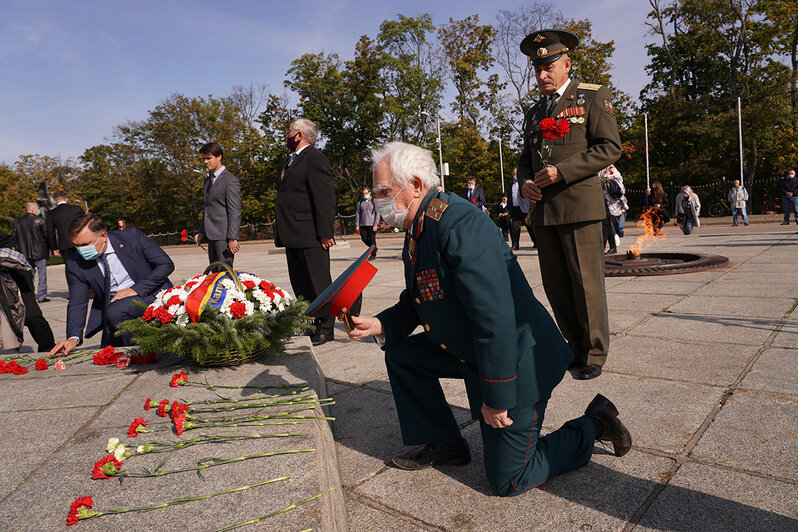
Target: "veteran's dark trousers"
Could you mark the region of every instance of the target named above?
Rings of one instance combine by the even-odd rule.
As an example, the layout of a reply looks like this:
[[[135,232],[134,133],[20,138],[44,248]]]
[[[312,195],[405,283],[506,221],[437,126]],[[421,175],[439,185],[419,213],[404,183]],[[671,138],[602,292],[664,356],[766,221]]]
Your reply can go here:
[[[604,278],[604,263],[602,221],[594,221],[560,225],[535,227],[536,240],[543,285],[558,326],[573,352],[575,363],[603,365],[606,360],[609,344],[609,333]]]
[[[493,489],[501,496],[514,496],[542,484],[549,478],[587,465],[592,455],[596,431],[594,423],[585,415],[564,424],[560,429],[542,437],[540,433],[547,401],[508,411],[513,424],[502,429],[495,429],[487,425],[480,419],[486,475]],[[439,378],[464,378],[465,372],[471,371],[449,354],[428,341],[422,333],[409,337],[399,344],[385,348],[386,364],[405,446],[455,441],[461,437],[460,430],[440,385]],[[482,394],[479,385],[471,385],[470,379],[465,381],[471,403],[482,404]]]

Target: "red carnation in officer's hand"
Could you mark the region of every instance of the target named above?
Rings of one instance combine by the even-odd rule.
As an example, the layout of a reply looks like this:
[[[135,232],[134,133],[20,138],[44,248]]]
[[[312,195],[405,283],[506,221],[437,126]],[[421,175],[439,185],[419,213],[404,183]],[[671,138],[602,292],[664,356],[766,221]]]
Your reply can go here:
[[[570,129],[570,123],[568,120],[562,119],[557,122],[557,132],[560,136],[564,136],[565,134],[569,133]]]

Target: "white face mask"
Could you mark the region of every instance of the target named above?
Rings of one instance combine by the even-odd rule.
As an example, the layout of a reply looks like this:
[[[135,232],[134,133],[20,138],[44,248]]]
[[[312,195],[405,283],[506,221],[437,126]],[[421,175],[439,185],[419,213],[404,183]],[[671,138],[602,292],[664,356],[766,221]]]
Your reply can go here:
[[[470,190],[474,190],[475,186],[476,185],[468,185],[468,189]]]
[[[402,192],[406,185],[405,184],[395,196],[382,198],[375,198],[376,206],[379,213],[385,222],[392,227],[403,228],[409,207],[416,198],[413,199],[407,209],[401,211],[397,210],[395,198]]]

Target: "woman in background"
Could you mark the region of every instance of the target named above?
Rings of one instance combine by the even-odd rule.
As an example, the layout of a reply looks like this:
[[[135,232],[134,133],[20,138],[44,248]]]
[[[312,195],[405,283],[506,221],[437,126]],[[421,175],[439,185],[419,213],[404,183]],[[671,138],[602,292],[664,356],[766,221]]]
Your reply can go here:
[[[689,186],[684,186],[676,199],[676,207],[677,223],[681,223],[681,229],[686,236],[693,232],[693,227],[700,227],[700,223],[699,218],[701,205],[698,197]]]

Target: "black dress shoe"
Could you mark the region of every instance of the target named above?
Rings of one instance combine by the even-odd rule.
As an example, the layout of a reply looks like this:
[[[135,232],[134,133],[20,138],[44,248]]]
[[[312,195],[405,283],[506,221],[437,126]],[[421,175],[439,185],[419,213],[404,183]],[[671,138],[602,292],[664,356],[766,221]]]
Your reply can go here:
[[[568,367],[571,371],[573,378],[579,380],[586,380],[595,378],[601,375],[602,371],[602,367],[600,365],[592,364],[572,364],[573,367]]]
[[[454,466],[465,465],[471,462],[470,449],[466,440],[462,438],[452,443],[441,443],[429,444],[412,450],[393,458],[392,462],[395,467],[405,470],[419,470],[435,466],[449,465]]]
[[[45,297],[45,298],[37,301],[40,303],[49,302],[50,300],[50,299]]]
[[[323,333],[316,331],[311,337],[311,342],[313,346],[318,346],[328,342],[334,340],[334,333],[332,332],[327,333]]]
[[[789,224],[788,220],[787,222],[783,222],[779,225],[789,225]]]
[[[618,418],[618,411],[614,404],[601,394],[597,394],[588,406],[584,414],[594,419],[600,423],[603,429],[602,434],[596,438],[599,441],[606,441],[612,443],[616,456],[620,457],[626,454],[630,450],[632,443],[632,439],[630,433]]]

